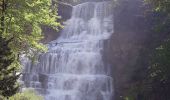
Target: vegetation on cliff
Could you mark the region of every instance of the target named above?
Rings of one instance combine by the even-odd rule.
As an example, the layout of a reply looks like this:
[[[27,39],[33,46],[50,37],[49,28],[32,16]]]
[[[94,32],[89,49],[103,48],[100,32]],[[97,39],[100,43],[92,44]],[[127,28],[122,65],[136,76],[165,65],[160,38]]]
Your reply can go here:
[[[127,100],[169,100],[170,96],[169,93],[170,95],[170,39],[169,35],[170,31],[169,26],[170,28],[170,1],[166,0],[145,0],[145,4],[149,5],[149,8],[146,9],[149,10],[153,18],[152,19],[154,24],[152,24],[153,30],[151,31],[155,37],[159,37],[154,39],[157,39],[155,40],[154,41],[154,45],[157,46],[153,51],[151,46],[150,51],[150,58],[149,65],[147,69],[146,69],[142,71],[147,73],[143,73],[144,77],[134,82],[132,86],[129,90],[128,96],[124,99]],[[137,75],[137,72],[135,77],[139,77],[140,76],[139,72]],[[157,40],[163,37],[162,40]]]

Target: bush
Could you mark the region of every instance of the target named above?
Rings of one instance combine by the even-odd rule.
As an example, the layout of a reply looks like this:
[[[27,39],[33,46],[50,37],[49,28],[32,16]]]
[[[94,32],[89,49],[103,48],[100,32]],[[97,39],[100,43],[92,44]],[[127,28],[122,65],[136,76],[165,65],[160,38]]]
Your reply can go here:
[[[9,100],[43,100],[43,97],[39,95],[33,90],[29,90],[31,89],[27,90],[23,91],[25,92],[18,93],[8,99]]]

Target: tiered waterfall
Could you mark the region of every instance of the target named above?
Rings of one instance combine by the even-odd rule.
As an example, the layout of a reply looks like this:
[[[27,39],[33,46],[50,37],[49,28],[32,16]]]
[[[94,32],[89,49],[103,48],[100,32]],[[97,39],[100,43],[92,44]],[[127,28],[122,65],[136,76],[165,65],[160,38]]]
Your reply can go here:
[[[113,100],[114,89],[113,86],[113,79],[110,75],[110,68],[104,64],[102,51],[104,50],[104,41],[109,39],[114,32],[113,25],[113,13],[112,2],[108,1],[102,2],[88,2],[77,5],[73,7],[72,17],[67,21],[65,27],[62,31],[60,36],[55,40],[48,44],[48,52],[40,55],[38,63],[32,64],[29,60],[24,63],[25,67],[22,81],[23,80],[26,87],[30,87],[36,90],[45,97],[45,100]]]

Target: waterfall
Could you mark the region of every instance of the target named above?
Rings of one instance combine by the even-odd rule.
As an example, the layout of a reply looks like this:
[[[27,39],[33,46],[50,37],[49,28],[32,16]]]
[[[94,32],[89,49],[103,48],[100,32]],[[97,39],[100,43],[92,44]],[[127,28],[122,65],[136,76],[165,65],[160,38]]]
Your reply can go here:
[[[104,64],[102,56],[102,52],[104,48],[104,41],[109,39],[114,31],[113,26],[113,13],[112,2],[108,1],[106,2],[88,2],[77,5],[73,7],[72,17],[66,22],[66,26],[62,31],[60,36],[55,40],[49,43],[48,46],[49,49],[47,53],[41,54],[39,57],[39,62],[33,65],[29,60],[24,63],[25,68],[22,80],[24,81],[25,86],[33,88],[43,94],[46,100],[113,100],[113,79],[110,75],[110,68]]]

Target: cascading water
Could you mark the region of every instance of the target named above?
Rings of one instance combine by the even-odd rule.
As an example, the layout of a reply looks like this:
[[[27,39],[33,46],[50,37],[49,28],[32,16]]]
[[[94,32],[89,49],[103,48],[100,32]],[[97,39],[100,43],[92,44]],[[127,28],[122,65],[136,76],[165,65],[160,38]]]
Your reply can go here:
[[[39,63],[33,64],[29,61],[25,62],[25,67],[23,76],[23,80],[26,87],[31,87],[43,94],[46,100],[113,100],[113,80],[110,76],[110,71],[109,67],[105,65],[102,59],[102,55],[104,40],[109,39],[113,32],[113,13],[112,2],[108,1],[106,2],[88,2],[73,6],[73,10],[71,19],[66,22],[67,24],[63,30],[60,37],[53,41],[48,44],[49,49],[48,52],[39,56]]]

